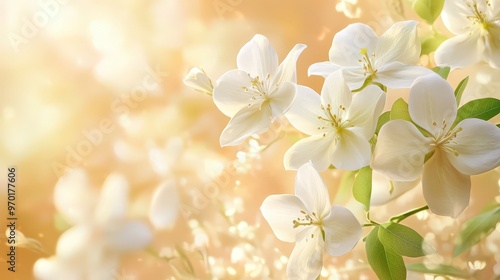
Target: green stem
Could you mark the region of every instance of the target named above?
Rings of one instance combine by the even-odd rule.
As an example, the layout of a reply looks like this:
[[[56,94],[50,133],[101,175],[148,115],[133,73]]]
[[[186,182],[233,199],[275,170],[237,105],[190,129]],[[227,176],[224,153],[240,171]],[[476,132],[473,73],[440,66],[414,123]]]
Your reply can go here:
[[[422,211],[427,210],[429,209],[428,205],[424,205],[424,206],[414,209],[397,216],[395,216],[391,218],[390,219],[391,222],[395,222],[398,223],[411,216]]]

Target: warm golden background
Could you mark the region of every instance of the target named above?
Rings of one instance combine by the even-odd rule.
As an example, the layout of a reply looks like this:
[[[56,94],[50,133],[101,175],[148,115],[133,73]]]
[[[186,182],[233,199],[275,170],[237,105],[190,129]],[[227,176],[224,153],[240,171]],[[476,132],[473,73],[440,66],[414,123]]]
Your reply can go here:
[[[32,267],[37,258],[53,256],[58,237],[66,227],[58,219],[53,203],[53,189],[64,167],[85,169],[95,187],[100,187],[105,177],[113,171],[125,175],[131,186],[129,216],[147,221],[147,210],[153,189],[163,181],[173,179],[183,207],[173,230],[154,231],[154,239],[148,251],[127,254],[115,279],[169,279],[188,270],[175,248],[181,247],[192,264],[196,279],[283,279],[287,259],[294,245],[278,241],[260,214],[259,207],[265,197],[274,193],[292,193],[295,173],[283,170],[282,156],[297,136],[293,134],[280,138],[278,128],[239,147],[219,148],[219,135],[228,120],[214,105],[210,97],[184,86],[182,79],[192,66],[201,66],[214,81],[226,71],[236,68],[236,53],[256,33],[267,35],[281,60],[297,42],[308,46],[298,60],[298,83],[320,90],[323,78],[306,76],[309,64],[328,59],[328,51],[334,34],[352,22],[365,22],[381,35],[395,20],[402,18],[393,1],[358,0],[359,4],[344,13],[336,11],[337,0],[300,1],[230,0],[194,0],[58,1],[0,0],[0,83],[1,173],[0,221],[6,221],[6,166],[18,167],[17,205],[18,227],[26,236],[41,241],[44,253],[19,247],[16,274],[9,273],[4,260],[6,248],[0,250],[0,279],[32,279]],[[460,257],[452,259],[453,241],[462,222],[478,213],[484,204],[499,198],[499,168],[488,173],[473,177],[472,205],[456,221],[427,213],[411,218],[406,222],[435,245],[440,254],[427,258],[431,262],[449,263],[474,273],[476,279],[490,279],[500,274],[500,231],[495,231],[486,241]],[[360,242],[354,250],[343,258],[326,257],[323,275],[326,279],[375,279],[366,262],[364,243]],[[376,209],[372,216],[382,220],[424,203],[418,187],[396,201]],[[452,73],[452,86],[471,73],[471,86],[465,99],[481,97],[485,92],[479,84],[498,81],[491,77],[484,82],[475,67]],[[342,172],[328,171],[322,174],[330,190],[332,201],[358,209],[349,192],[337,192]],[[216,193],[209,198],[200,193],[230,166],[236,167],[239,173],[228,176]],[[100,128],[103,136],[80,155],[73,155],[89,133]],[[389,92],[388,105],[398,96],[406,97],[407,91]],[[415,18],[407,4],[402,15],[407,18]],[[268,149],[258,153],[259,146],[278,140]],[[422,63],[432,67],[432,58],[424,57]],[[419,30],[424,35],[430,27],[422,23]],[[155,255],[175,257],[169,263]],[[412,273],[409,279],[424,279],[423,275]]]

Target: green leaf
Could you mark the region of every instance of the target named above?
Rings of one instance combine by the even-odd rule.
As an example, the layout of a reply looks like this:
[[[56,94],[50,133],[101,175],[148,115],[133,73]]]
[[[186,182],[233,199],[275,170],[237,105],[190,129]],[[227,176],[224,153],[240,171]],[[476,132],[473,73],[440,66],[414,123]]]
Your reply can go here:
[[[444,0],[417,0],[413,2],[413,4],[412,9],[416,12],[418,16],[425,20],[428,24],[432,25],[437,18],[441,13],[444,4]]]
[[[407,270],[427,274],[446,276],[449,276],[458,278],[467,279],[472,276],[467,272],[457,268],[450,265],[442,264],[435,264],[431,263],[427,264],[421,263],[411,263],[406,265]]]
[[[390,121],[391,117],[391,112],[389,111],[385,111],[387,112],[382,113],[379,117],[376,129],[375,134],[378,134],[382,126],[389,121]]]
[[[473,100],[465,104],[459,108],[457,113],[457,117],[452,127],[453,127],[461,121],[467,118],[476,118],[484,120],[488,120],[500,113],[500,100],[495,98],[483,98],[479,99]]]
[[[461,99],[463,93],[468,83],[469,78],[468,76],[462,80],[458,85],[454,92],[455,94],[457,106],[459,106]]]
[[[427,55],[435,51],[447,38],[447,37],[441,34],[437,33],[436,33],[422,39],[421,42],[421,54],[419,55]],[[446,67],[446,68],[450,69],[447,67]]]
[[[354,198],[365,206],[365,210],[369,211],[370,207],[370,203],[372,187],[372,170],[369,165],[360,169],[355,179],[353,187],[353,194]]]
[[[387,251],[378,238],[378,234],[379,226],[376,226],[370,233],[367,237],[365,245],[367,256],[368,261],[371,267],[380,280],[395,280],[406,279],[406,268],[402,257],[390,251]]]
[[[444,79],[446,80],[450,72],[450,67],[435,67],[431,69],[431,70],[438,74]]]
[[[398,98],[393,104],[390,113],[390,119],[393,120],[400,119],[404,120],[411,121],[411,120],[408,109],[408,104],[402,98]]]
[[[500,124],[495,125],[499,128],[500,128]]]
[[[487,236],[495,229],[498,222],[500,222],[500,206],[493,209],[478,215],[472,218],[465,222],[457,238],[456,244],[454,250],[454,256],[457,256],[469,249],[476,244],[482,239]]]
[[[382,225],[379,231],[378,236],[384,247],[390,249],[395,253],[399,255],[411,257],[419,257],[424,256],[432,251],[433,251],[432,247],[425,242],[422,236],[412,229],[403,225],[396,223],[389,222]]]

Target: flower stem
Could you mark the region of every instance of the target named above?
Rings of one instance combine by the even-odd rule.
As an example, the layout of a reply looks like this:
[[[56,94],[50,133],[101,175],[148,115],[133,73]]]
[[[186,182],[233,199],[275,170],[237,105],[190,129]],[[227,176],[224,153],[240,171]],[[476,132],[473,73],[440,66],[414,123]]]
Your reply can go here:
[[[428,205],[424,205],[424,206],[414,209],[397,216],[395,216],[391,218],[390,219],[391,222],[395,222],[398,223],[411,216],[422,211],[427,210],[429,209]]]

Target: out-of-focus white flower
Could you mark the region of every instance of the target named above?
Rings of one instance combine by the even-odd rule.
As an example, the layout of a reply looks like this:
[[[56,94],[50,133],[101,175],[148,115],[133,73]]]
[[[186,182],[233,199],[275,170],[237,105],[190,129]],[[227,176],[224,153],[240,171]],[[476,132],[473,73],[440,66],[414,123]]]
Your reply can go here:
[[[345,16],[349,18],[359,18],[361,15],[361,9],[357,4],[358,0],[338,0],[336,6],[336,11],[344,13]]]
[[[190,69],[190,70],[184,79],[184,84],[196,90],[209,95],[212,95],[213,91],[213,87],[211,79],[209,78],[203,70],[197,67],[195,67]]]
[[[261,207],[261,211],[277,238],[286,242],[297,242],[293,250],[287,265],[287,279],[315,279],[320,273],[323,261],[323,250],[333,256],[340,256],[350,251],[357,243],[361,236],[361,226],[353,214],[348,209],[341,206],[331,206],[328,192],[322,179],[310,162],[298,168],[295,186],[295,195],[282,194],[268,196],[264,201]]]
[[[239,52],[237,58],[238,69],[226,72],[218,81],[213,93],[213,98],[216,106],[226,115],[232,118],[222,133],[220,139],[221,146],[233,146],[241,144],[249,135],[262,133],[267,130],[276,117],[283,115],[291,105],[295,95],[296,69],[296,62],[300,54],[307,46],[300,44],[295,45],[282,63],[278,67],[278,58],[276,52],[271,46],[267,38],[262,35],[256,34]]]
[[[286,116],[295,128],[311,136],[297,142],[287,151],[284,157],[284,164],[286,169],[296,169],[310,160],[318,171],[323,171],[332,164],[338,169],[355,170],[369,165],[371,156],[371,147],[369,141],[374,134],[378,117],[382,111],[385,101],[385,94],[378,86],[369,86],[353,96],[342,76],[341,72],[337,71],[326,78],[322,91],[321,96],[308,87],[299,86],[295,101]]]
[[[152,224],[158,229],[168,229],[173,227],[177,218],[179,212],[180,202],[178,194],[173,180],[165,182],[158,186],[154,193],[150,207],[149,216]]]
[[[445,1],[441,16],[446,27],[457,36],[449,39],[442,43],[435,52],[435,59],[437,64],[457,68],[468,66],[476,63],[480,61],[484,61],[494,68],[500,69],[500,5],[499,1],[481,0],[463,0],[449,1]]]
[[[409,88],[412,82],[418,77],[433,72],[427,68],[415,65],[420,57],[421,46],[417,34],[417,21],[405,21],[395,23],[379,38],[368,25],[357,23],[349,25],[334,36],[329,53],[329,61],[316,63],[309,67],[309,75],[320,75],[326,78],[330,74],[341,69],[351,90],[359,89],[367,82],[382,84],[390,88]]]
[[[397,181],[412,181],[422,175],[422,184],[424,197],[429,206],[430,210],[436,214],[456,218],[469,204],[471,180],[470,175],[480,174],[498,166],[500,157],[500,129],[488,122],[473,118],[465,119],[452,128],[457,115],[457,107],[453,90],[447,82],[436,74],[432,74],[417,79],[411,89],[409,99],[409,113],[412,119],[416,124],[427,132],[429,136],[423,135],[412,123],[402,120],[393,120],[384,125],[379,132],[377,144],[373,155],[372,168]],[[432,152],[432,156],[424,163],[426,155]]]
[[[100,195],[88,186],[85,174],[82,170],[74,170],[63,176],[55,187],[54,202],[57,209],[73,227],[63,233],[57,242],[56,255],[46,259],[39,259],[34,266],[34,278],[55,280],[60,279],[111,279],[118,263],[120,254],[129,251],[137,250],[143,248],[150,243],[152,235],[147,225],[139,221],[130,220],[126,218],[128,194],[128,183],[123,176],[116,174],[109,175],[103,185]]]

